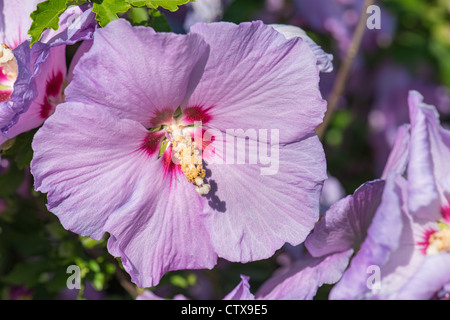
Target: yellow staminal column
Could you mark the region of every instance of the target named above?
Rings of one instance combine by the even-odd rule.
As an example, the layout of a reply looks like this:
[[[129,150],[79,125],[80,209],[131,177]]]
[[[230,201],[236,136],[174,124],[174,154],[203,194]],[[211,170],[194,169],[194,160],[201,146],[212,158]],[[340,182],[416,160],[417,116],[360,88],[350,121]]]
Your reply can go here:
[[[205,183],[204,180],[206,173],[202,165],[202,158],[198,149],[196,148],[190,133],[186,128],[180,125],[173,125],[167,128],[167,133],[172,137],[171,144],[174,155],[178,160],[182,171],[185,175],[188,182],[196,186],[195,191],[201,195],[207,195],[211,189],[210,185]]]
[[[450,229],[444,229],[435,233],[430,236],[429,241],[430,244],[427,249],[427,254],[436,254],[442,252],[446,252],[450,253]]]

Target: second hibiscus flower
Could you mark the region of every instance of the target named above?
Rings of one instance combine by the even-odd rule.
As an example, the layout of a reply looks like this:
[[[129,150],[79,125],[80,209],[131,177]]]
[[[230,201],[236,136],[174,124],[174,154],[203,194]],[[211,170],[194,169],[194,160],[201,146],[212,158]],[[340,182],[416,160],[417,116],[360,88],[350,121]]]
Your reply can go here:
[[[238,263],[268,258],[286,242],[296,245],[304,241],[319,217],[319,196],[327,173],[323,147],[313,131],[322,121],[326,106],[318,89],[319,73],[314,54],[305,42],[299,38],[288,40],[271,27],[259,22],[236,25],[229,23],[196,24],[187,35],[155,32],[149,28],[132,26],[124,20],[118,20],[95,32],[93,46],[80,60],[74,71],[73,80],[66,90],[66,103],[62,104],[38,132],[33,142],[34,156],[31,167],[37,190],[48,194],[48,209],[59,217],[64,227],[83,236],[99,239],[109,232],[108,248],[111,254],[121,257],[124,266],[139,287],[155,286],[166,271],[184,269],[213,268],[218,256]]]

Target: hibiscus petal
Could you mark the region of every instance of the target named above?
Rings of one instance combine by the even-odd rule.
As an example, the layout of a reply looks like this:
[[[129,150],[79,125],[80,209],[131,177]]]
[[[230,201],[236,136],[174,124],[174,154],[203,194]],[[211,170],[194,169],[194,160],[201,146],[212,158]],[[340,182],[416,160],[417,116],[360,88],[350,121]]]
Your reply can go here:
[[[263,170],[267,168],[261,164],[250,164],[250,160],[243,164],[236,161],[232,165],[226,156],[223,164],[217,163],[207,163],[205,167],[207,171],[207,180],[211,187],[211,191],[206,197],[208,201],[208,205],[204,207],[203,217],[215,249],[219,256],[231,261],[246,262],[270,257],[278,249],[286,242],[294,245],[301,244],[314,226],[319,216],[319,200],[323,182],[326,178],[325,160],[322,148],[317,136],[312,136],[300,142],[279,147],[279,154],[277,159],[273,158],[278,165],[272,167],[272,174],[266,174]],[[249,143],[245,152],[251,158]],[[260,141],[259,146],[260,151],[265,144]],[[231,141],[228,135],[226,146]]]
[[[44,0],[29,0],[25,1],[9,0],[3,0],[0,4],[0,11],[1,15],[0,24],[0,43],[6,43],[9,47],[13,49],[26,40],[30,38],[28,31],[32,23],[32,20],[29,15],[36,9],[38,3]]]
[[[96,23],[94,17],[87,6],[73,7],[65,12],[61,17],[60,28],[56,31],[49,31],[44,32],[45,43],[40,42],[36,43],[30,49],[30,40],[24,41],[13,50],[18,66],[18,73],[10,99],[13,102],[11,108],[14,112],[2,111],[0,122],[2,134],[8,133],[0,138],[2,142],[20,133],[39,126],[52,112],[54,106],[50,105],[47,100],[49,94],[56,95],[56,89],[60,87],[59,79],[64,79],[66,72],[65,45],[72,44],[78,41],[92,38]],[[69,28],[65,25],[69,19],[80,14],[80,24],[75,25],[80,29]],[[55,89],[50,92],[46,92],[49,85]],[[52,34],[51,40],[45,36],[48,32]],[[20,123],[15,128],[11,129],[19,119]]]
[[[380,203],[385,184],[384,180],[377,180],[365,183],[356,190],[353,195],[350,195],[334,204],[323,216],[315,227],[313,232],[304,243],[312,256],[317,257],[347,250],[351,248],[357,250],[366,237],[367,231]]]
[[[222,299],[225,300],[255,300],[254,296],[250,291],[249,277],[247,276],[241,275],[241,282],[228,294]]]
[[[312,300],[316,294],[319,287],[325,284],[334,284],[341,278],[343,273],[354,250],[350,249],[346,251],[318,258],[313,258],[308,254],[299,261],[295,263],[284,273],[274,276],[262,285],[256,294],[257,300]]]
[[[319,73],[314,55],[307,44],[299,38],[288,40],[271,27],[259,22],[235,24],[222,22],[213,24],[196,24],[190,30],[190,34],[200,34],[212,49],[202,78],[186,106],[202,106],[210,109],[211,120],[209,125],[224,132],[228,129],[262,129],[280,129],[280,143],[290,143],[314,133],[315,128],[322,122],[327,103],[322,100],[318,85],[319,81]]]
[[[333,63],[332,65],[333,58],[333,54],[328,54],[307,35],[305,31],[298,27],[290,25],[273,24],[269,26],[271,26],[286,37],[286,39],[291,39],[297,37],[302,38],[310,47],[317,59],[317,64],[321,72],[329,73],[333,71]]]
[[[0,102],[0,127],[2,128],[2,132],[6,130],[3,128],[8,128],[8,126],[13,120],[17,121],[17,116],[18,118],[17,112],[12,108],[12,104],[8,101],[4,101]],[[2,143],[6,140],[0,140],[0,143]]]
[[[51,46],[68,45],[72,45],[79,41],[92,39],[93,34],[98,26],[98,23],[95,19],[96,14],[92,12],[92,4],[87,4],[79,6],[68,6],[70,7],[59,16],[59,26],[57,30],[50,29],[46,29],[42,34],[40,41]]]
[[[395,298],[401,300],[425,300],[434,298],[439,291],[446,285],[450,284],[450,271],[449,267],[450,263],[450,253],[441,253],[439,254],[427,256],[422,265],[421,265],[413,276],[399,292]]]
[[[411,214],[421,218],[436,219],[440,218],[440,201],[433,170],[433,157],[431,149],[430,124],[427,120],[426,109],[430,107],[423,104],[423,98],[417,91],[411,91],[408,98],[410,114],[411,126],[410,158],[407,173],[409,183],[408,186],[409,193],[408,204]]]
[[[54,103],[49,100],[56,99],[61,96],[63,83],[66,73],[65,46],[51,48],[45,62],[39,65],[39,70],[30,76],[31,72],[20,73],[11,99],[15,100],[20,99],[19,94],[23,93],[22,99],[27,93],[36,97],[31,100],[30,105],[26,111],[22,101],[14,102],[14,107],[19,109],[15,113],[8,116],[0,115],[0,119],[8,123],[9,129],[4,133],[0,135],[0,143],[12,138],[19,134],[40,126],[54,111]],[[29,54],[33,54],[33,49],[30,49]],[[24,107],[20,111],[19,105]],[[33,64],[29,63],[30,68]],[[33,84],[29,83],[34,80]],[[17,115],[17,120],[14,119]],[[24,83],[24,85],[19,84]]]
[[[73,80],[66,90],[66,101],[73,101],[104,106],[109,108],[122,117],[132,119],[142,123],[148,128],[151,124],[151,120],[157,112],[168,108],[174,111],[192,91],[198,82],[208,55],[208,47],[198,35],[178,35],[170,33],[157,33],[150,28],[144,27],[133,27],[126,20],[120,19],[110,23],[104,28],[99,29],[95,34],[92,48],[84,54],[75,68]],[[108,55],[103,54],[108,50]]]
[[[335,285],[330,293],[330,299],[354,299],[359,298],[371,290],[368,284],[370,273],[381,269],[388,259],[390,254],[398,248],[403,228],[403,223],[402,201],[406,188],[406,182],[402,177],[392,173],[388,177],[383,193],[381,203],[378,208],[367,231],[367,236],[360,249],[352,259],[349,267],[344,274],[341,280]]]
[[[382,174],[381,179],[386,179],[390,171],[392,171],[402,175],[406,172],[407,167],[409,158],[409,147],[410,133],[409,135],[410,125],[406,124],[399,127],[394,144]]]
[[[204,202],[183,176],[173,183],[164,176],[163,163],[141,149],[149,132],[140,123],[126,119],[121,119],[101,106],[88,106],[76,103],[66,103],[59,106],[53,116],[49,118],[35,136],[33,143],[34,157],[31,164],[31,170],[35,180],[35,189],[48,194],[48,209],[58,217],[65,228],[79,234],[100,240],[107,231],[110,235],[108,247],[111,254],[121,257],[124,267],[138,286],[149,287],[157,284],[164,273],[172,270],[185,269],[212,268],[216,262],[216,256],[212,249],[209,238],[199,216]]]
[[[33,101],[38,94],[35,81],[33,81],[34,76],[40,72],[41,65],[48,55],[48,51],[43,51],[43,44],[38,43],[31,49],[29,46],[29,41],[25,41],[12,51],[17,62],[18,71],[17,72],[17,78],[14,84],[14,89],[11,95],[9,106],[10,110],[2,110],[0,122],[2,124],[1,131],[3,133],[7,133],[12,126],[17,122],[19,115],[27,111],[31,102]],[[2,107],[8,107],[5,103]]]

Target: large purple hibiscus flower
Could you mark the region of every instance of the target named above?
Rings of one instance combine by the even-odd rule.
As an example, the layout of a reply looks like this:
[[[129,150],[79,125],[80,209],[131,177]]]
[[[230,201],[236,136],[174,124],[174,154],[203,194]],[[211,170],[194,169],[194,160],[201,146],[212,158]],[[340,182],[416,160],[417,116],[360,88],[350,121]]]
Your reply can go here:
[[[326,107],[318,88],[319,72],[313,52],[300,38],[288,40],[272,28],[260,22],[237,24],[226,23],[198,24],[192,27],[189,34],[155,33],[152,28],[134,27],[120,19],[95,32],[93,47],[80,60],[74,71],[73,80],[66,90],[66,100],[37,133],[33,142],[34,156],[31,166],[37,190],[48,194],[48,209],[57,215],[65,228],[82,235],[98,239],[109,233],[108,250],[115,256],[119,256],[134,282],[141,287],[155,286],[166,271],[182,269],[213,268],[218,257],[239,262],[268,258],[286,242],[296,245],[304,241],[319,217],[319,198],[326,172],[323,149],[314,131],[322,119]]]

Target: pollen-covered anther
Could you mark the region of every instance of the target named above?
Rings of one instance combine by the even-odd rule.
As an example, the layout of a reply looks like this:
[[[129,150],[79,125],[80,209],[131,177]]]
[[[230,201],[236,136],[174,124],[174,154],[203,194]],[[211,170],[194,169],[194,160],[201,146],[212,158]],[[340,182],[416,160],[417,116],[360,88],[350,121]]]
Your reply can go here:
[[[181,170],[185,175],[188,182],[196,186],[195,190],[201,195],[205,195],[209,193],[210,189],[210,185],[203,182],[207,172],[203,169],[200,151],[194,145],[190,132],[186,132],[182,127],[172,126],[167,129],[167,131],[172,138],[171,144],[174,155],[179,161],[179,163]]]
[[[434,254],[443,252],[447,252],[450,253],[450,229],[443,229],[431,235],[429,239],[429,245],[427,249],[427,254]]]

